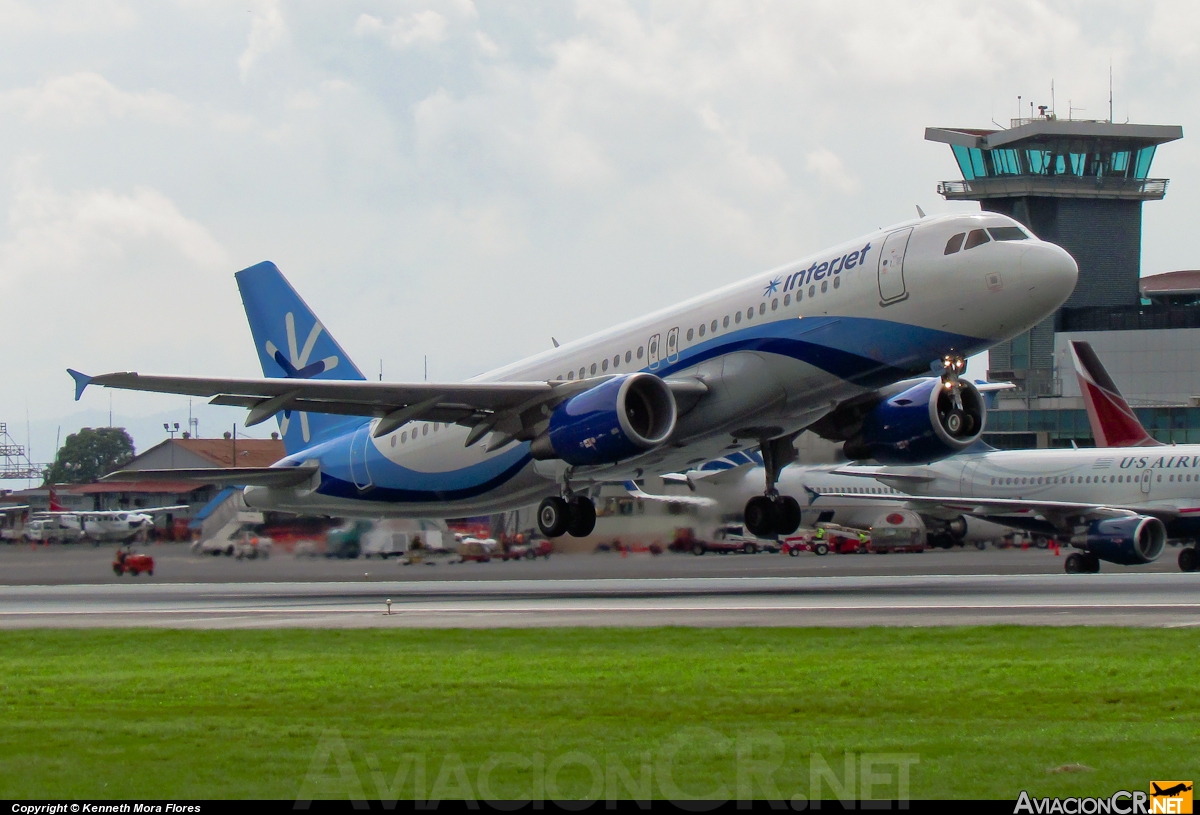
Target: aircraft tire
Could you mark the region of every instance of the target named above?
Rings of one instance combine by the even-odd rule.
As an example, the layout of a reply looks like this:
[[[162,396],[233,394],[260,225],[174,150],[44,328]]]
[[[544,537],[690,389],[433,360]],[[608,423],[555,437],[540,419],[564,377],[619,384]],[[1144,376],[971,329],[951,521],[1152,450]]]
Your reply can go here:
[[[799,528],[801,520],[801,509],[797,500],[790,496],[783,496],[777,503],[775,508],[777,522],[774,532],[779,535],[791,535]]]
[[[576,497],[568,505],[568,519],[567,532],[574,537],[586,537],[593,532],[596,522],[596,511],[593,502],[588,497]]]
[[[1100,559],[1093,554],[1089,553],[1084,556],[1087,568],[1086,571],[1093,574],[1100,572]]]
[[[1086,571],[1084,559],[1083,555],[1079,553],[1072,553],[1064,560],[1064,568],[1067,574],[1076,574]]]
[[[543,500],[538,508],[538,525],[541,532],[548,538],[554,538],[559,537],[566,533],[570,520],[570,514],[569,507],[566,501],[554,495]]]
[[[751,498],[747,503],[744,510],[744,522],[747,530],[756,537],[770,537],[775,534],[778,521],[778,513],[774,501],[768,496],[761,495]]]
[[[1181,549],[1178,559],[1178,564],[1181,571],[1186,572],[1196,572],[1200,567],[1200,555],[1194,545]]]

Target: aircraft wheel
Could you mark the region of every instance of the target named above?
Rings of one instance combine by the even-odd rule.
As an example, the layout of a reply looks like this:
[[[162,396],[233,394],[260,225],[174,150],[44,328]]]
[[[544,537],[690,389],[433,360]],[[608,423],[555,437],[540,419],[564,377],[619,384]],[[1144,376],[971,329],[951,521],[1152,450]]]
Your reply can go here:
[[[827,544],[823,543],[819,543],[813,547],[813,551],[816,555],[820,556],[824,556],[828,554],[829,548]],[[793,550],[794,552],[797,550]]]
[[[744,510],[744,521],[747,530],[756,537],[770,537],[775,534],[775,530],[778,523],[776,506],[769,496],[755,496],[748,501]]]
[[[1064,568],[1067,574],[1075,574],[1087,571],[1083,554],[1077,553],[1072,553],[1064,560]]]
[[[1093,554],[1089,553],[1084,555],[1086,566],[1086,572],[1095,574],[1100,572],[1100,559]]]
[[[593,503],[588,497],[576,497],[569,503],[569,518],[567,530],[572,537],[585,537],[591,534],[595,527],[596,521],[596,511]]]
[[[569,506],[565,500],[557,496],[544,499],[539,506],[538,515],[538,525],[542,534],[549,538],[559,537],[566,533],[570,520]]]
[[[799,528],[801,520],[801,509],[797,500],[790,496],[783,496],[776,504],[777,521],[775,531],[779,535],[791,535]]]
[[[1189,546],[1181,550],[1178,559],[1178,564],[1181,571],[1186,572],[1195,572],[1200,570],[1200,554],[1194,546]]]

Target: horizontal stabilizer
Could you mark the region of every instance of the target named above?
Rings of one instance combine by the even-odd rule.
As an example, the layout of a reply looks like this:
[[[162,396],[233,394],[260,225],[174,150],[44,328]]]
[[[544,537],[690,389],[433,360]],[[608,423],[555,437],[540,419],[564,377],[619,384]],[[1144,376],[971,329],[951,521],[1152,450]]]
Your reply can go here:
[[[286,488],[298,486],[313,478],[319,472],[319,465],[314,462],[291,467],[250,467],[138,470],[119,470],[100,479],[107,482],[160,481],[180,482],[185,481],[226,486],[257,486],[273,488]]]
[[[711,506],[717,503],[714,499],[687,495],[660,495],[643,492],[633,481],[627,481],[622,483],[630,496],[644,500],[649,500],[670,503],[679,503],[697,506]]]

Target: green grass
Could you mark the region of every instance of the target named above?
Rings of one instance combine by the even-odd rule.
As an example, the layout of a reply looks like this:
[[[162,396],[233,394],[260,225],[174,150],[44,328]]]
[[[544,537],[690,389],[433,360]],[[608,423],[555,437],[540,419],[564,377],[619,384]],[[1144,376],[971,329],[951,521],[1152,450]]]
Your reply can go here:
[[[744,769],[778,751],[780,767],[771,774],[780,795],[809,794],[811,768],[827,763],[844,782],[847,755],[859,780],[863,754],[901,754],[919,762],[911,767],[911,797],[1015,797],[1022,788],[1038,795],[1110,794],[1119,789],[1146,789],[1150,780],[1200,777],[1200,712],[1196,709],[1200,638],[1196,631],[1081,628],[992,627],[953,629],[573,629],[478,631],[281,630],[277,631],[0,631],[0,798],[193,797],[277,798],[343,796],[360,784],[367,798],[384,797],[398,770],[424,766],[424,795],[523,797],[551,774],[562,796],[587,796],[593,786],[589,760],[616,797],[631,797],[615,780],[623,769],[637,779],[648,761],[654,794],[736,795],[739,749]],[[873,790],[877,798],[896,795],[895,766],[891,782]],[[480,767],[490,759],[495,768],[481,796]],[[1094,771],[1053,774],[1051,768],[1084,764]],[[410,772],[399,797],[419,795]]]

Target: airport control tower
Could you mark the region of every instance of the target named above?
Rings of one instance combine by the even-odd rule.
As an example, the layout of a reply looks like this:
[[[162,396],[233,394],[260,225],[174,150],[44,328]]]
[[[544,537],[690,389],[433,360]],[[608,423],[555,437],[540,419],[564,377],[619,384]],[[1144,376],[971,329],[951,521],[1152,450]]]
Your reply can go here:
[[[925,139],[950,145],[964,179],[939,182],[937,191],[948,200],[978,201],[982,209],[1007,214],[1029,227],[1037,236],[1065,247],[1079,263],[1079,279],[1075,292],[1055,316],[1024,335],[994,348],[990,356],[990,376],[1015,382],[1023,398],[1060,395],[1062,379],[1055,376],[1055,333],[1071,330],[1099,310],[1138,308],[1143,202],[1163,199],[1169,181],[1148,177],[1157,146],[1183,137],[1180,126],[1120,124],[1107,121],[1062,120],[1042,107],[1038,117],[1011,120],[1010,129],[927,128]]]

